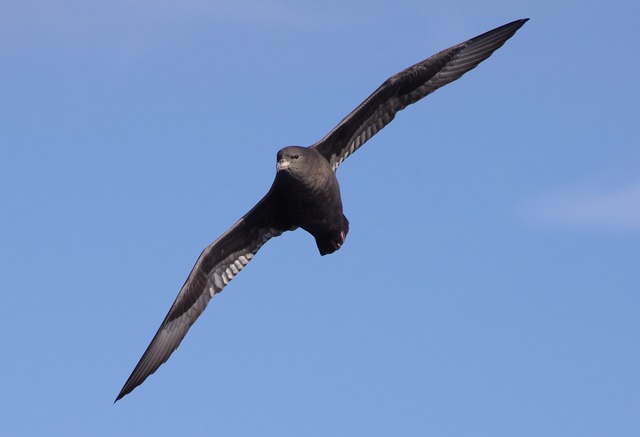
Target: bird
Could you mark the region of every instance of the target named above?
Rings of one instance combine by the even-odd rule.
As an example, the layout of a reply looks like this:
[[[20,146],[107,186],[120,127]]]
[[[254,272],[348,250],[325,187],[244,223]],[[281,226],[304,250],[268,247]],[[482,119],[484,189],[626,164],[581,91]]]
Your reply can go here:
[[[324,256],[339,250],[344,243],[349,230],[349,222],[344,213],[336,171],[341,163],[394,119],[398,112],[440,88],[456,80],[493,54],[527,22],[527,17],[506,24],[444,50],[390,77],[322,139],[309,147],[293,146],[286,147],[277,152],[275,178],[268,192],[253,208],[217,239],[202,251],[160,327],[116,398],[115,403],[140,385],[164,363],[177,348],[195,321],[203,312],[212,298],[223,289],[254,257],[260,248],[269,240],[286,232],[301,228],[313,236],[320,254]]]

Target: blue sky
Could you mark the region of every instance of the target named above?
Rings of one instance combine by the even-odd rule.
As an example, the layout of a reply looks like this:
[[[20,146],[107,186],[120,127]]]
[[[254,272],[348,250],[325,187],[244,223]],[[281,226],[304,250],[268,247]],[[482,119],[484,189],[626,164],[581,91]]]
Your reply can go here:
[[[125,1],[107,2],[0,2],[0,288],[3,293],[0,428],[1,435],[250,435],[631,436],[640,433],[640,351],[638,344],[640,304],[640,148],[637,22],[638,2],[587,3],[574,1],[323,2],[312,5],[288,2]],[[285,145],[314,143],[392,74],[440,50],[522,16],[532,18],[505,46],[468,75],[406,110],[340,167],[338,174],[351,230],[341,251],[320,258],[312,237],[299,230],[272,240],[208,308],[171,359],[134,392],[115,405],[111,404],[159,325],[202,248],[227,229],[267,191],[275,172],[275,152]]]

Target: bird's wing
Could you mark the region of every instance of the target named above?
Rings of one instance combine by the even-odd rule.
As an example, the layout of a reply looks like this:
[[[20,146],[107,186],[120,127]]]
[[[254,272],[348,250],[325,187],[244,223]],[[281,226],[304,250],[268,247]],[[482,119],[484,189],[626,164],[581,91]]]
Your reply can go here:
[[[117,397],[116,401],[132,391],[161,366],[179,345],[191,326],[202,313],[213,296],[221,291],[249,262],[265,242],[291,228],[285,225],[279,214],[278,198],[272,190],[250,211],[214,242],[204,249],[180,291],[176,299],[154,337]]]
[[[502,26],[440,52],[423,61],[412,66],[386,80],[382,85],[323,138],[310,147],[314,148],[328,160],[335,171],[340,164],[380,130],[393,120],[397,112],[414,103],[441,87],[454,81],[486,59],[509,39],[529,19],[521,19]]]

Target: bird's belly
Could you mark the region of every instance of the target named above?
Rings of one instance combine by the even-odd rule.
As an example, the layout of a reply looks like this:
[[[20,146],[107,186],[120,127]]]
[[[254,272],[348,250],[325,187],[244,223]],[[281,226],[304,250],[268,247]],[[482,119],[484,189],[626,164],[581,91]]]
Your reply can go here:
[[[317,246],[321,255],[332,253],[340,248],[344,241],[348,230],[348,221],[344,215],[339,191],[329,196],[324,193],[309,193],[296,199],[291,201],[288,206],[288,215],[294,224],[308,232],[315,238]]]
[[[338,193],[337,198],[327,196],[322,193],[308,193],[288,202],[288,214],[292,221],[295,225],[304,229],[313,234],[325,232],[335,227],[336,224],[341,222],[343,214],[342,204]]]
[[[314,173],[314,177],[305,179],[297,178],[285,172],[278,172],[276,180],[278,190],[286,215],[293,226],[302,228],[314,236],[319,250],[322,255],[334,252],[342,245],[348,231],[348,220],[344,217],[339,185],[334,173],[328,166],[323,171]]]

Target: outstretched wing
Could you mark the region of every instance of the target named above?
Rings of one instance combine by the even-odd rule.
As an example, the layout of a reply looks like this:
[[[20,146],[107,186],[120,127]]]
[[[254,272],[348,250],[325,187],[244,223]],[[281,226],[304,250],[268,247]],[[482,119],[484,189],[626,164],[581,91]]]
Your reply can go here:
[[[290,229],[284,222],[280,214],[281,209],[272,188],[266,196],[250,211],[214,242],[204,249],[157,332],[116,399],[117,401],[133,390],[162,365],[179,345],[197,318],[202,314],[212,297],[223,289],[249,262],[266,241]]]
[[[414,103],[441,87],[454,81],[486,59],[509,39],[529,19],[522,19],[502,26],[442,51],[419,63],[412,66],[388,79],[360,105],[346,117],[327,135],[311,147],[314,148],[328,160],[335,171],[340,164],[380,130],[393,120],[397,112]]]

